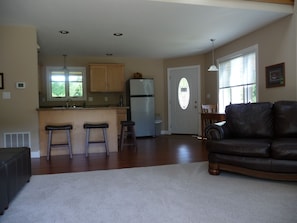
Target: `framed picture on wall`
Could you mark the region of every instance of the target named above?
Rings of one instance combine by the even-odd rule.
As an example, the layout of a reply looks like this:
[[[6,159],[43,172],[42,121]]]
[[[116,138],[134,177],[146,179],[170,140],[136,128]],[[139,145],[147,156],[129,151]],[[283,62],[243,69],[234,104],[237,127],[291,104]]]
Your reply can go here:
[[[270,88],[275,87],[285,86],[285,63],[280,63],[278,64],[277,64],[269,66],[266,67],[266,88]]]
[[[0,73],[0,89],[4,89],[4,74],[2,73]]]

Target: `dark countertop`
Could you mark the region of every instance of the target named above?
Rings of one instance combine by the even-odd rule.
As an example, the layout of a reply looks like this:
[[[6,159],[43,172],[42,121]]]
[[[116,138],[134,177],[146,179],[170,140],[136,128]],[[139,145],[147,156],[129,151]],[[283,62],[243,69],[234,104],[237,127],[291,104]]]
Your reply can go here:
[[[53,106],[55,107],[43,107],[37,108],[37,111],[43,111],[64,110],[106,110],[123,109],[127,109],[130,107],[122,106],[97,106],[79,107],[81,106],[75,107],[70,107],[56,106],[57,107]]]

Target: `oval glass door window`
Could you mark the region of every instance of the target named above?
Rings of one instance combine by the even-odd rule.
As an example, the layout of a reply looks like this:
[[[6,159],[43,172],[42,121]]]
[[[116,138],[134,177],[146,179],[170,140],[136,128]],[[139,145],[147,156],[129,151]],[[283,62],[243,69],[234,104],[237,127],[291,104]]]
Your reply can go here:
[[[190,93],[189,84],[186,78],[185,79],[184,77],[180,79],[178,86],[178,99],[180,107],[184,110],[188,107],[190,99]]]

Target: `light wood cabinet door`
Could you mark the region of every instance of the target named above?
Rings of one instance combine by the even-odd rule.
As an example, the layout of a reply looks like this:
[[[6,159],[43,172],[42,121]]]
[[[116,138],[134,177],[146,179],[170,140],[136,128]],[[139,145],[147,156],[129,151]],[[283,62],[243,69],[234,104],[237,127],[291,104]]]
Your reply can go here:
[[[107,67],[104,65],[90,65],[90,92],[102,92],[106,91],[107,87]]]
[[[124,90],[124,65],[122,64],[113,64],[107,66],[107,90],[111,92],[123,92]]]
[[[124,65],[122,64],[91,64],[90,67],[90,92],[123,92],[124,90]]]

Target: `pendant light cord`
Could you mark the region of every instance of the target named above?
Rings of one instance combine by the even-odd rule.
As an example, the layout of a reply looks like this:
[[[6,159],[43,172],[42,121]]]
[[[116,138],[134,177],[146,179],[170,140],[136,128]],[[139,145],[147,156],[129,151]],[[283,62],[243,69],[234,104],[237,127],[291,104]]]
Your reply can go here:
[[[64,70],[68,69],[66,67],[66,56],[68,55],[65,54],[63,55],[64,59]]]
[[[218,69],[215,64],[214,51],[214,43],[215,39],[210,39],[210,40],[212,43],[212,64],[209,68],[208,71],[212,71],[210,72],[216,71],[214,72],[218,71]]]
[[[212,44],[212,56],[213,66],[215,64],[214,61],[214,41],[216,40],[212,39],[211,38]]]

